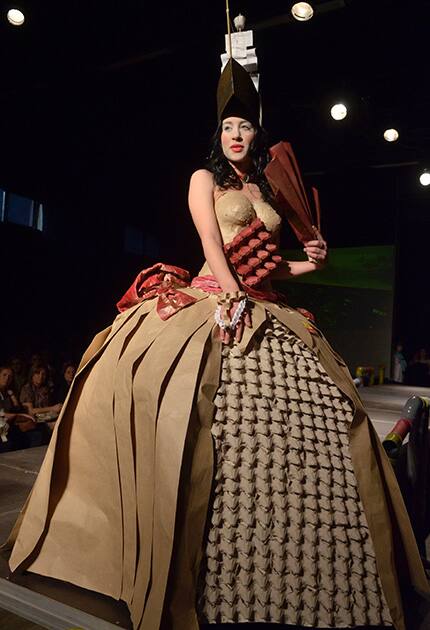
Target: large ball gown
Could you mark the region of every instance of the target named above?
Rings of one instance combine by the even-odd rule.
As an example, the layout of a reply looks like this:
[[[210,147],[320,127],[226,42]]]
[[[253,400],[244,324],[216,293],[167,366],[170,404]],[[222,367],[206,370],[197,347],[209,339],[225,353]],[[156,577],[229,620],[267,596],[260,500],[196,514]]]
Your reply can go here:
[[[110,328],[98,334],[84,355],[29,500],[12,536],[16,540],[10,560],[11,570],[26,570],[69,582],[128,602],[135,629],[197,630],[199,623],[269,622],[313,627],[350,628],[361,625],[390,626],[405,630],[404,604],[407,591],[428,592],[427,582],[404,505],[391,465],[365,412],[344,362],[310,321],[268,290],[249,292],[253,328],[246,328],[241,342],[222,346],[213,317],[217,302],[207,264],[191,286],[154,284],[118,315]],[[258,217],[277,244],[281,218],[249,185],[242,191],[229,190],[216,195],[215,210],[224,243],[228,244]],[[165,302],[180,305],[167,318],[162,316]]]

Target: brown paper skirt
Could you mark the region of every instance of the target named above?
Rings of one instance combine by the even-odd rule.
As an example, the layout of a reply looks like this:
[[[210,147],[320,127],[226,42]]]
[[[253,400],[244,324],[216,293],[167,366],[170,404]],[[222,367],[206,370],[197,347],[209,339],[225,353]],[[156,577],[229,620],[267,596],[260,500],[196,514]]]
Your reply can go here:
[[[335,385],[313,353],[293,333],[271,316],[265,330],[255,342],[252,350],[244,355],[237,346],[223,348],[221,382],[215,399],[216,413],[212,429],[216,464],[205,555],[199,587],[199,613],[201,622],[212,624],[220,623],[265,622],[333,628],[392,624],[376,567],[375,554],[362,504],[358,492],[349,451],[348,429],[352,419],[350,403]]]

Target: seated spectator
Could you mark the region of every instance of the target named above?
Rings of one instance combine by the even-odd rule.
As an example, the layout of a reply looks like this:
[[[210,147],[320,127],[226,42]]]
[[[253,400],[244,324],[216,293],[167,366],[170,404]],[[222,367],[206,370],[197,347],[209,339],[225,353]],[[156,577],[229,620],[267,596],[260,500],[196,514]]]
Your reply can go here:
[[[30,358],[30,372],[33,368],[38,367],[43,367],[43,360],[41,354],[37,353],[33,353]]]
[[[45,385],[47,386],[51,394],[54,392],[54,370],[50,363],[47,353],[35,353],[31,355],[30,362],[30,368],[28,376],[28,380],[30,380],[32,371],[37,367],[38,368],[42,367],[45,369],[46,373]]]
[[[68,393],[71,384],[75,375],[76,371],[76,367],[72,362],[67,362],[63,364],[62,371],[62,376],[61,381],[57,387],[55,396],[55,400],[60,403],[63,403]]]
[[[15,450],[25,448],[31,445],[38,445],[42,443],[42,438],[40,430],[34,437],[28,437],[25,433],[36,430],[37,425],[33,418],[27,415],[21,413],[21,407],[11,387],[13,379],[13,372],[11,368],[7,367],[0,367],[0,412],[8,427],[7,431],[4,432],[4,438],[0,442],[0,452]]]
[[[13,372],[11,368],[7,367],[0,367],[0,408],[7,414],[12,414],[19,410],[20,405],[12,388],[13,376]]]
[[[25,363],[22,358],[18,356],[11,357],[10,366],[13,372],[13,379],[12,388],[14,392],[19,394],[23,385],[27,382],[28,370]]]
[[[41,366],[35,365],[30,369],[29,382],[22,387],[20,395],[20,402],[26,409],[28,413],[34,416],[37,414],[48,413],[59,414],[62,404],[52,404],[51,395],[50,390],[46,383],[47,379],[47,372],[45,368]]]

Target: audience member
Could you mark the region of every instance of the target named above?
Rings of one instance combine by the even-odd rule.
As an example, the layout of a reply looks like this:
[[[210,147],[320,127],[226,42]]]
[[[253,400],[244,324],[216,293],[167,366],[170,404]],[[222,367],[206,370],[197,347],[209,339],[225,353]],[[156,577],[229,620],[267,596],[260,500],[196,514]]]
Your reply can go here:
[[[35,365],[30,369],[29,380],[22,388],[20,395],[20,401],[27,410],[29,414],[33,415],[45,413],[59,414],[62,404],[52,404],[52,398],[50,390],[47,384],[47,372],[46,367]]]
[[[76,372],[76,366],[72,361],[68,361],[63,364],[58,384],[55,378],[55,372],[46,353],[33,353],[27,363],[21,356],[14,355],[7,367],[0,367],[0,453],[2,452],[46,444],[49,440],[56,416],[58,416]]]
[[[61,375],[61,381],[58,385],[56,390],[55,399],[58,403],[63,403],[67,395],[72,382],[76,372],[76,367],[72,362],[67,362],[63,364]]]
[[[0,408],[6,413],[14,413],[18,410],[20,406],[15,393],[12,388],[13,378],[13,370],[8,367],[0,367]]]
[[[18,395],[21,390],[22,386],[26,383],[28,375],[28,370],[24,361],[21,357],[17,356],[13,356],[10,361],[10,366],[13,372],[13,380],[12,387],[13,391]]]
[[[0,412],[5,422],[6,431],[3,438],[0,443],[0,453],[2,452],[20,449],[34,445],[38,445],[42,443],[42,436],[40,430],[34,437],[25,435],[28,431],[36,431],[37,425],[33,418],[27,415],[21,413],[21,407],[11,387],[13,380],[13,372],[11,368],[7,367],[0,367]]]
[[[30,368],[28,377],[28,381],[30,378],[30,374],[34,368],[39,367],[44,367],[46,374],[45,384],[48,388],[51,394],[53,394],[55,387],[54,369],[52,366],[47,353],[35,353],[31,355],[30,362]]]

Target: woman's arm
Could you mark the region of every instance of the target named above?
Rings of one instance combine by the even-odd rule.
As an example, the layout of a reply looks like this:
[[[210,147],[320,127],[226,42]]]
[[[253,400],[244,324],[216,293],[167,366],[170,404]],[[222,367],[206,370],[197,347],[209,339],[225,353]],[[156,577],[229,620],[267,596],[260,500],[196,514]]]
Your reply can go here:
[[[302,275],[316,270],[322,267],[319,265],[310,261],[294,261],[282,260],[280,264],[277,269],[273,271],[271,275],[271,279],[276,280],[286,280],[290,278]]]
[[[209,171],[202,169],[193,173],[190,181],[189,192],[189,206],[193,221],[200,237],[205,257],[214,276],[224,292],[238,292],[240,288],[229,267],[223,249],[223,244],[214,209],[213,195],[214,187],[213,176]]]
[[[59,413],[61,410],[62,404],[54,405],[49,405],[41,407],[35,407],[32,398],[33,398],[30,386],[27,384],[22,387],[20,395],[20,401],[22,405],[26,410],[28,414],[33,415],[40,413],[52,412]]]
[[[204,168],[195,172],[191,178],[189,190],[189,207],[196,228],[200,237],[206,260],[214,276],[224,293],[234,293],[239,291],[240,287],[238,282],[231,272],[224,253],[222,238],[215,213],[213,196],[214,190],[214,183],[212,174]],[[243,316],[239,321],[235,329],[220,329],[220,338],[223,343],[229,343],[233,337],[239,342],[242,337],[244,325],[252,327],[250,314],[246,309]],[[228,314],[231,320],[240,302],[239,298],[234,300]]]
[[[22,404],[26,409],[29,414],[32,415],[50,412],[56,413],[60,413],[62,407],[61,403],[54,405],[47,406],[41,407],[34,407],[32,402],[26,402],[22,401]]]
[[[283,260],[277,269],[273,272],[272,279],[284,280],[293,277],[298,276],[323,268],[327,261],[327,244],[317,229],[314,228],[317,239],[304,243],[304,252],[308,257],[308,261],[291,261]]]

